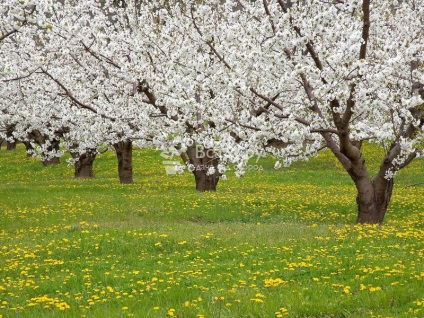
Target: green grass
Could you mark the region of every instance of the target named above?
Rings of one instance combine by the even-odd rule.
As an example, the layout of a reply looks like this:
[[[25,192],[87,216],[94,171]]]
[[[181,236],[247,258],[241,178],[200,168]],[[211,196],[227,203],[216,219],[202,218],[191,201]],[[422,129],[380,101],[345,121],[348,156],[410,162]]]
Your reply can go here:
[[[424,185],[406,186],[424,181],[423,164],[421,158],[397,176],[393,199],[384,226],[356,226],[355,190],[352,183],[329,153],[323,153],[307,162],[298,162],[291,167],[277,171],[273,170],[274,159],[266,158],[258,162],[264,170],[248,172],[242,180],[229,173],[227,181],[220,181],[217,193],[196,193],[192,174],[166,175],[159,152],[136,150],[134,158],[134,185],[119,185],[117,175],[116,160],[110,151],[95,160],[96,177],[91,180],[74,180],[72,168],[64,164],[46,168],[32,158],[26,158],[21,146],[16,152],[0,151],[1,182],[0,195],[0,317],[217,317],[422,317],[424,309]],[[366,154],[373,172],[378,168],[378,150],[369,146]]]

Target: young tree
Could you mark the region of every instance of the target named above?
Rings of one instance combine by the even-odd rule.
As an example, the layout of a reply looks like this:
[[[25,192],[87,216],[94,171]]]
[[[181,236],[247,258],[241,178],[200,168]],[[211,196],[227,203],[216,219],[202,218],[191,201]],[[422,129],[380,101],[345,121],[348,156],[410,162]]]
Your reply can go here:
[[[223,91],[214,103],[219,106],[219,113],[238,125],[256,148],[261,148],[273,141],[280,141],[285,147],[269,149],[287,164],[296,159],[311,155],[323,148],[329,148],[352,179],[357,189],[358,223],[382,223],[392,194],[395,173],[409,164],[413,159],[422,154],[424,115],[423,93],[424,79],[424,7],[414,0],[377,2],[368,0],[310,1],[306,4],[294,4],[290,9],[283,0],[243,1],[218,1],[210,0],[192,6],[192,30],[188,36],[210,48],[222,67],[209,80],[217,85],[214,91]],[[373,177],[369,173],[361,146],[364,139],[377,144],[386,151],[378,171]]]

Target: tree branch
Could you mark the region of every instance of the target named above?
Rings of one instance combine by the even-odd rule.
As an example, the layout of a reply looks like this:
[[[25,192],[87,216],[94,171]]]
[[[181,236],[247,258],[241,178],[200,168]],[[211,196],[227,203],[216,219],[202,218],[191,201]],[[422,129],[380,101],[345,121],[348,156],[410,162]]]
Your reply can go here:
[[[363,0],[362,4],[363,18],[362,35],[363,43],[361,44],[359,58],[361,59],[365,59],[366,57],[367,47],[369,35],[370,25],[370,4],[371,0]]]
[[[316,128],[318,129],[311,129],[310,132],[313,133],[322,133],[326,132],[336,134],[338,135],[342,133],[338,130],[334,129],[320,128]]]
[[[284,112],[284,107],[281,105],[277,103],[273,100],[257,92],[254,88],[250,88],[250,91],[256,95],[257,96],[266,101],[270,104],[274,106],[280,110]]]
[[[91,48],[87,46],[84,42],[81,41],[81,43],[86,51],[89,53],[98,60],[100,61],[103,60],[99,57],[103,57],[101,58],[105,59],[106,63],[110,64],[119,69],[121,69],[121,67],[119,65],[109,58],[105,56],[100,53],[95,53],[95,52],[91,50]]]
[[[273,100],[263,95],[258,93],[255,89],[251,88],[249,90],[257,96],[266,101],[271,105],[275,106],[276,107],[283,112],[284,112],[284,107]],[[299,123],[304,124],[302,125],[309,126],[310,124],[310,122],[300,117],[294,116],[293,119]],[[278,115],[274,114],[275,117],[285,119],[290,117],[286,115]]]
[[[257,131],[261,131],[261,129],[259,129],[259,128],[248,125],[246,125],[238,123],[234,120],[233,120],[226,118],[225,120],[233,124],[238,125],[242,127]]]
[[[83,103],[76,98],[61,82],[53,77],[50,73],[43,69],[41,69],[44,74],[46,75],[55,82],[58,86],[62,88],[62,89],[65,93],[73,102],[79,106],[84,109],[86,109],[96,114],[98,114],[97,110],[92,107],[89,105]]]
[[[28,16],[34,13],[36,8],[36,5],[33,5],[29,12],[26,12],[25,9],[23,9],[24,13],[24,19],[22,22],[22,26],[26,25],[28,23],[27,16]],[[1,42],[6,38],[12,35],[17,32],[18,32],[18,29],[14,29],[10,31],[5,33],[5,34],[0,35],[0,42]]]
[[[263,0],[263,3],[266,14],[268,15],[272,30],[275,35],[276,32],[275,26],[272,19],[271,14],[269,10],[267,0]]]
[[[225,66],[230,70],[232,69],[231,67],[225,60],[217,51],[213,45],[213,40],[209,40],[205,42],[209,47],[212,51]],[[203,34],[198,26],[197,26],[193,12],[193,7],[192,9],[191,7],[190,12],[194,27],[199,34],[199,35],[203,37]]]

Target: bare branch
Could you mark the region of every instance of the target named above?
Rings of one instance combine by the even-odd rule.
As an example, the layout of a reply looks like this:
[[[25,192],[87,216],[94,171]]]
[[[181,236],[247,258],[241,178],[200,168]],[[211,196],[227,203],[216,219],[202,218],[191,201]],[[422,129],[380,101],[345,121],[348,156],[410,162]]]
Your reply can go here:
[[[211,40],[206,41],[206,43],[212,51],[218,58],[227,68],[231,70],[232,69],[230,65],[226,62],[223,56],[219,54],[213,45],[213,39]],[[203,37],[203,34],[198,26],[197,26],[193,12],[193,8],[191,8],[190,12],[194,27],[199,34],[199,35]]]
[[[277,103],[273,100],[257,92],[254,88],[250,88],[250,91],[256,95],[257,96],[266,101],[272,105],[278,108],[279,110],[284,111],[284,107],[281,105]]]
[[[254,110],[255,117],[256,116],[260,116],[262,113],[267,112],[268,112],[268,110],[271,105],[271,103],[270,102],[266,102],[268,103],[264,106],[260,106],[259,109]],[[275,101],[278,97],[281,94],[279,93],[278,93],[270,99],[273,101]]]
[[[40,69],[38,68],[25,75],[20,77],[10,78],[12,79],[6,79],[2,81],[4,82],[8,82],[17,81],[28,78],[34,73],[35,73]]]
[[[311,129],[310,132],[313,133],[325,133],[323,132],[333,133],[338,135],[342,133],[338,130],[332,129],[321,128],[323,129]]]
[[[272,19],[271,14],[269,10],[267,0],[263,0],[263,2],[264,8],[266,13],[269,18],[269,19],[273,33],[275,34],[276,32],[275,26]]]
[[[283,112],[284,112],[284,107],[273,100],[263,95],[258,93],[255,89],[251,88],[250,87],[250,91],[254,93],[257,96],[266,101],[270,104],[276,107]],[[309,126],[310,124],[310,122],[300,117],[294,116],[293,119],[299,123],[304,124],[302,125]],[[286,115],[280,115],[275,114],[274,117],[285,119],[290,117]]]
[[[417,151],[415,151],[411,153],[405,160],[405,161],[397,166],[397,170],[403,169],[405,167],[411,163],[417,156]]]
[[[261,131],[261,129],[259,129],[259,128],[248,125],[246,125],[238,123],[234,120],[233,120],[226,118],[226,122],[227,121],[233,124],[238,125],[242,127],[257,131]]]
[[[55,82],[58,86],[62,88],[62,89],[66,94],[73,102],[79,106],[84,109],[86,109],[94,113],[98,114],[97,110],[92,107],[89,105],[83,103],[76,98],[61,82],[53,77],[50,73],[43,69],[41,69],[44,74],[45,74]]]
[[[323,65],[320,59],[318,54],[315,49],[311,40],[307,40],[306,47],[308,52],[314,61],[315,64],[317,68],[321,71],[323,70]],[[293,25],[293,19],[291,15],[290,18],[290,24],[291,22],[293,28],[298,35],[298,36],[302,37],[303,35],[300,28],[296,25]],[[288,13],[288,9],[283,0],[277,0],[280,5],[284,13]],[[285,54],[289,57],[291,56],[291,52],[286,49],[287,50],[284,50]],[[327,83],[325,79],[321,77],[321,79],[325,85]]]
[[[359,58],[361,59],[365,59],[366,55],[370,26],[370,0],[363,0],[362,5],[363,17],[362,38],[363,41],[360,48],[360,53]]]
[[[81,43],[86,51],[89,53],[98,60],[101,61],[102,59],[100,58],[103,58],[106,62],[106,63],[110,64],[119,69],[121,69],[121,67],[115,62],[109,58],[105,56],[100,53],[96,53],[89,47],[84,43],[81,40]]]

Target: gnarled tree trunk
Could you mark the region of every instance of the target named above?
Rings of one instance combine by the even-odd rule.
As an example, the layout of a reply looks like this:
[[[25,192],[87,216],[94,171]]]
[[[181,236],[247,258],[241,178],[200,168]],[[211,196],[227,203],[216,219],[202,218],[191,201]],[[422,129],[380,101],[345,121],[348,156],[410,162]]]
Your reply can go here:
[[[212,149],[206,149],[198,145],[194,145],[187,148],[187,151],[181,155],[184,162],[190,164],[194,166],[194,170],[192,172],[195,178],[196,190],[200,192],[211,191],[216,191],[220,175],[221,175],[218,170],[219,158],[213,153]],[[211,168],[213,168],[214,172],[210,173]]]
[[[378,224],[382,224],[391,198],[394,184],[393,178],[389,180],[384,180],[376,179],[373,181],[356,184],[358,189],[357,200],[358,212],[357,223]]]
[[[133,182],[132,155],[132,141],[126,140],[117,143],[113,145],[116,152],[117,157],[118,161],[118,173],[121,184],[132,184]]]
[[[395,166],[393,160],[400,152],[400,147],[398,143],[393,144],[383,160],[377,173],[373,179],[369,175],[367,167],[361,151],[361,144],[350,143],[349,148],[343,149],[345,154],[349,156],[349,162],[345,164],[346,170],[354,182],[357,190],[357,196],[356,200],[358,209],[357,223],[378,224],[382,224],[391,198],[394,185],[394,180],[390,173],[392,170],[401,168],[401,166]],[[406,161],[413,160],[411,158]]]
[[[71,152],[72,157],[76,160],[74,164],[74,174],[75,178],[93,178],[94,174],[93,173],[93,165],[96,155],[96,154],[95,150],[90,149],[85,152],[86,153]]]

